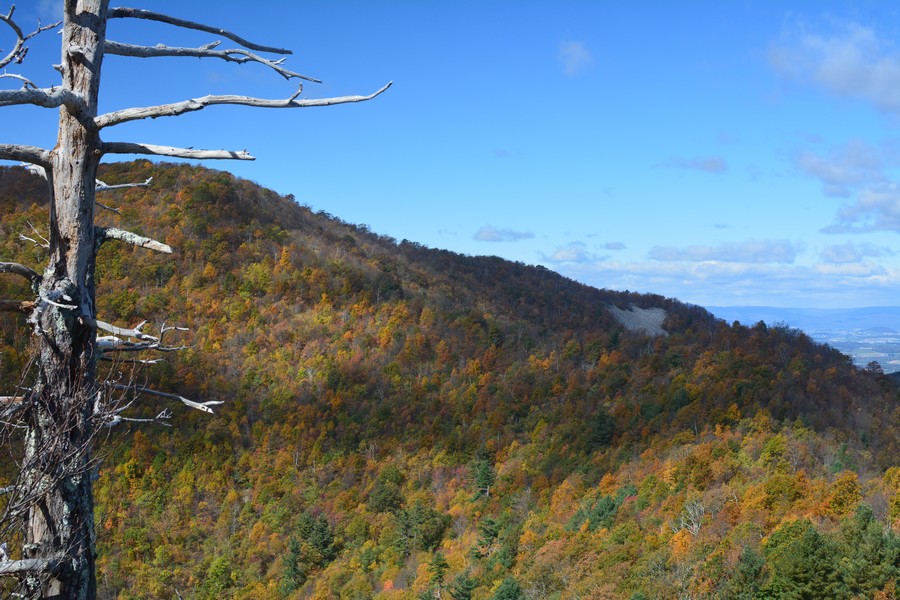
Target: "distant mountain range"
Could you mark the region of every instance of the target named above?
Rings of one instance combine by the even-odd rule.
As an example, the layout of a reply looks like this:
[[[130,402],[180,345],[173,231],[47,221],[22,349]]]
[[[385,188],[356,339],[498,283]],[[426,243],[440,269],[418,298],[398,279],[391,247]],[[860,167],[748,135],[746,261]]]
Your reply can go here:
[[[769,325],[782,324],[804,331],[817,341],[828,344],[852,357],[857,365],[864,365],[877,360],[887,372],[900,371],[900,306],[831,309],[763,307],[757,306],[734,306],[729,307],[707,307],[715,316],[729,322],[738,321],[745,325],[752,325],[761,321]]]
[[[712,307],[705,307],[718,317],[730,322],[736,320],[746,325],[751,325],[761,321],[770,324],[782,322],[788,325],[805,331],[822,330],[846,330],[889,329],[893,331],[900,331],[900,306],[829,309],[805,308],[789,308],[749,306]]]

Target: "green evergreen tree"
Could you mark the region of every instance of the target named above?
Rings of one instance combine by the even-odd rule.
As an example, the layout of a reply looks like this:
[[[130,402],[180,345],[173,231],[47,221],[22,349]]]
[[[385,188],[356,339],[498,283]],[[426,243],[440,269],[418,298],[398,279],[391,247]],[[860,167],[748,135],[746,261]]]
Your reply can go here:
[[[891,580],[900,580],[900,538],[890,530],[883,527],[875,518],[871,509],[865,505],[860,505],[854,515],[842,523],[839,542],[843,556],[840,563],[843,577],[853,595],[860,597],[872,597],[876,591],[880,590]]]
[[[298,537],[292,536],[288,543],[288,552],[283,559],[283,571],[282,580],[279,586],[282,592],[287,595],[303,586],[310,574],[332,562],[337,556],[339,549],[335,541],[334,531],[327,519],[323,516],[314,517],[308,513],[302,513],[297,529]]]
[[[496,520],[489,516],[484,516],[478,524],[478,536],[477,545],[473,553],[476,558],[484,558],[492,554],[495,550],[494,545],[498,538],[500,528]]]
[[[809,520],[800,520],[782,526],[771,535],[765,549],[766,562],[771,574],[770,578],[763,590],[763,597],[809,599],[838,599],[851,597],[850,590],[844,581],[840,570],[841,556],[836,543],[828,536],[819,533]]]
[[[507,577],[499,586],[491,597],[491,600],[524,600],[525,598],[524,594],[515,578],[511,577]]]
[[[465,573],[457,576],[453,581],[449,587],[449,594],[453,600],[472,600],[472,593],[476,587],[476,582],[467,575],[469,574]]]
[[[490,497],[490,493],[496,479],[496,475],[493,464],[487,457],[479,457],[472,463],[472,470],[473,482],[476,493],[476,497],[481,496]]]
[[[301,542],[293,537],[289,539],[288,552],[283,559],[284,571],[280,588],[285,595],[289,595],[300,587],[305,583],[308,576],[308,571],[307,566],[303,563]]]
[[[449,566],[443,554],[439,552],[435,552],[430,563],[429,562],[428,570],[431,575],[430,583],[439,588],[443,588],[444,579]]]
[[[400,488],[403,478],[402,474],[398,468],[392,464],[383,469],[369,495],[368,503],[369,509],[375,512],[391,512],[395,513],[402,507],[403,501],[403,496]]]
[[[411,507],[402,510],[396,515],[402,532],[400,541],[404,554],[408,555],[412,549],[428,551],[434,550],[440,543],[447,528],[451,521],[450,517],[437,511],[418,499]]]
[[[316,556],[313,559],[317,567],[332,562],[338,553],[333,528],[326,518],[321,515],[314,517],[308,513],[304,513],[301,518],[298,530],[302,538],[309,546]]]
[[[759,597],[762,576],[765,565],[765,559],[751,547],[745,547],[742,552],[731,578],[724,587],[723,597],[739,600],[752,600]]]
[[[614,433],[614,421],[603,406],[600,406],[597,412],[590,421],[590,429],[588,438],[588,442],[590,450],[594,450],[601,449],[609,445],[612,440]]]

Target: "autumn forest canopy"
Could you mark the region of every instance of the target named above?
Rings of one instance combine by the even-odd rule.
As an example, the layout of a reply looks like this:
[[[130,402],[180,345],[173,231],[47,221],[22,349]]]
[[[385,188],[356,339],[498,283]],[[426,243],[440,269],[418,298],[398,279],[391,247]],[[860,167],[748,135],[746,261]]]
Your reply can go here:
[[[379,235],[217,170],[143,161],[103,165],[99,178],[111,185],[152,179],[152,185],[107,192],[96,224],[140,232],[176,249],[168,256],[125,245],[104,245],[97,256],[97,317],[128,327],[144,321],[188,328],[171,335],[185,349],[154,364],[104,362],[101,376],[183,395],[197,401],[223,401],[215,415],[177,409],[169,427],[128,422],[104,431],[95,449],[100,458],[95,486],[99,593],[102,598],[575,598],[894,598],[900,573],[900,446],[897,384],[878,370],[859,370],[847,357],[791,328],[721,322],[704,310],[669,298],[593,289],[547,270],[495,258],[465,256]],[[40,269],[46,257],[41,245],[29,242],[46,222],[46,181],[18,167],[0,167],[0,258]],[[0,311],[0,396],[14,394],[33,368],[33,339],[24,316]],[[665,336],[627,329],[613,312],[663,308]],[[159,399],[126,391],[131,416],[151,419],[167,405]],[[0,275],[0,298],[25,298],[29,289],[23,279]],[[13,459],[0,461],[0,489],[12,474]]]

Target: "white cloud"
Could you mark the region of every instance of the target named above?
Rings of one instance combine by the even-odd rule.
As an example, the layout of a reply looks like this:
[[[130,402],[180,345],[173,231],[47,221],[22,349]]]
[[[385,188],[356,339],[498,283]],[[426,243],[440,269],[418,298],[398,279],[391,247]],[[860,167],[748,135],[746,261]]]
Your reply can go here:
[[[851,195],[854,186],[883,180],[884,157],[887,157],[885,151],[871,146],[861,141],[851,141],[831,151],[827,157],[808,151],[801,152],[795,159],[795,165],[803,172],[822,181],[824,195],[846,197]]]
[[[718,262],[624,262],[608,260],[591,263],[565,263],[554,267],[564,275],[603,288],[660,294],[700,305],[758,305],[807,307],[864,306],[895,303],[900,291],[900,271],[887,269],[869,262],[850,264],[823,264],[811,266],[790,264]]]
[[[827,246],[820,252],[820,258],[824,263],[831,264],[840,264],[861,263],[865,258],[874,257],[892,256],[895,254],[891,249],[883,247],[870,243],[857,244],[850,242],[844,244]]]
[[[593,56],[582,42],[574,41],[561,42],[557,56],[563,67],[564,73],[569,76],[574,76],[578,74],[593,63]]]
[[[803,172],[819,180],[826,196],[849,198],[848,202],[838,210],[833,223],[821,229],[822,233],[867,233],[877,231],[889,231],[900,232],[900,185],[890,180],[887,173],[900,165],[900,155],[894,143],[885,143],[875,146],[859,141],[851,141],[823,154],[806,151],[795,157],[795,165]]]
[[[727,243],[714,246],[695,245],[682,248],[657,246],[653,247],[649,253],[649,258],[657,261],[672,262],[763,263],[779,263],[786,264],[793,263],[798,253],[802,250],[802,246],[796,245],[787,240],[770,240],[766,241],[751,241],[740,243]]]
[[[713,156],[707,157],[686,158],[680,157],[671,157],[665,161],[659,164],[659,166],[669,167],[683,169],[697,170],[712,173],[724,173],[727,169],[727,162],[721,157]]]
[[[524,239],[535,238],[534,234],[530,232],[520,232],[509,229],[498,229],[490,225],[485,225],[478,230],[473,236],[473,240],[488,242],[512,242]]]
[[[867,233],[875,231],[889,231],[900,232],[900,187],[897,183],[888,182],[868,185],[857,192],[855,201],[842,207],[839,211],[834,223],[822,229],[823,233]]]
[[[896,113],[900,112],[900,55],[890,49],[891,44],[881,40],[873,30],[855,23],[847,23],[831,34],[800,32],[785,44],[771,47],[769,56],[771,65],[776,71],[789,78],[800,81],[813,83],[838,96],[863,99],[875,105],[878,109]]]
[[[606,260],[610,257],[602,256],[589,251],[587,245],[581,242],[574,242],[565,246],[559,247],[550,255],[544,255],[543,258],[545,262],[557,264],[566,263],[576,263],[589,264]],[[620,251],[625,249],[626,245],[621,242],[606,242],[601,245],[602,249],[610,251]]]
[[[554,253],[549,256],[545,256],[545,260],[552,263],[588,263],[597,261],[602,259],[588,251],[586,245],[580,242],[575,242],[559,248]]]

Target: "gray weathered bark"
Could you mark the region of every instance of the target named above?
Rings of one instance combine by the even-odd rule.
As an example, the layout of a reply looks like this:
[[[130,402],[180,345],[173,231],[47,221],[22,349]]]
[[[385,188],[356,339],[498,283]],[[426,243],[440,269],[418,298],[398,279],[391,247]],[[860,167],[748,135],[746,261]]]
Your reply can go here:
[[[98,131],[90,125],[96,113],[103,54],[108,0],[66,0],[62,38],[61,71],[64,89],[82,99],[77,113],[67,106],[60,110],[57,145],[50,153],[48,174],[51,190],[50,217],[50,255],[40,288],[40,297],[66,299],[68,308],[46,302],[31,316],[41,339],[37,381],[27,411],[27,425],[23,480],[28,488],[36,489],[45,481],[46,491],[28,511],[24,558],[36,560],[55,555],[66,557],[56,570],[31,572],[26,579],[26,594],[37,597],[94,598],[96,594],[92,480],[90,474],[93,431],[92,413],[96,392],[95,329],[85,325],[83,315],[96,318],[94,274],[95,261],[94,190],[97,168],[100,159]]]

